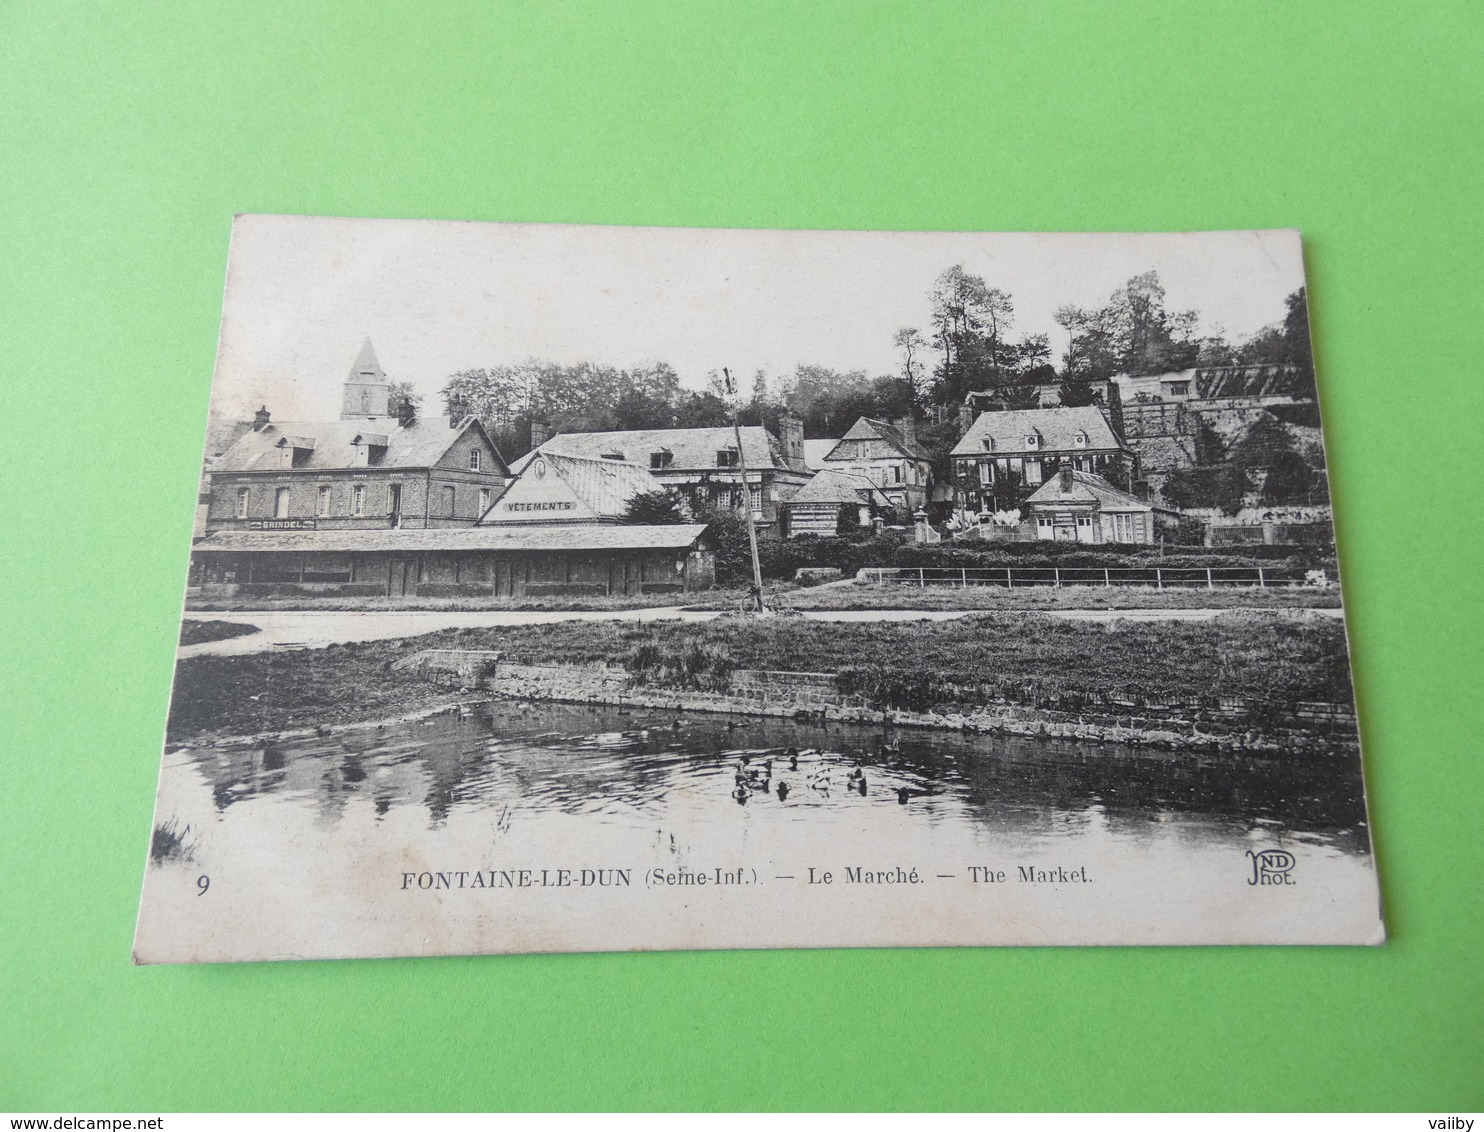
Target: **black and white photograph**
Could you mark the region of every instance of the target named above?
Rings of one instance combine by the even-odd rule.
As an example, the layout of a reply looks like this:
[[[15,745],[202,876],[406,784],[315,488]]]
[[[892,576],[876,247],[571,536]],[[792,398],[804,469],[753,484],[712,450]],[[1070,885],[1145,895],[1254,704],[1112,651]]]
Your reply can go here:
[[[1299,232],[1024,234],[671,229],[243,215],[234,222],[194,525],[182,516],[184,607],[134,954],[139,963],[623,950],[1014,945],[1379,944],[1385,937],[1366,803]]]

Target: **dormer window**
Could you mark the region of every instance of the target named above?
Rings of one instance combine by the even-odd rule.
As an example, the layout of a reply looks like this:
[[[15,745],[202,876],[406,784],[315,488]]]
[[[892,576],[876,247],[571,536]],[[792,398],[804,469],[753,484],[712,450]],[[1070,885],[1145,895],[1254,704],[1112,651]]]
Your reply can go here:
[[[276,444],[280,454],[279,462],[281,468],[294,468],[307,466],[315,447],[315,438],[302,436],[283,436]]]
[[[739,450],[735,446],[717,451],[716,456],[716,467],[721,468],[731,468],[738,467],[740,462]]]
[[[1088,437],[1085,431],[1079,430],[1074,437],[1074,447],[1081,448],[1085,448],[1088,443]]]
[[[1025,437],[1025,448],[1028,450],[1037,450],[1040,446],[1040,437],[1035,433],[1029,434]]]
[[[673,459],[673,453],[667,449],[660,449],[650,454],[650,469],[655,470],[662,469],[670,466]]]
[[[362,467],[379,465],[383,460],[388,444],[388,437],[383,434],[359,433],[351,440],[354,447],[353,466]]]
[[[988,436],[983,437],[983,447],[985,451],[993,451],[995,447],[994,437]]]
[[[469,470],[472,472],[481,472],[481,451],[477,448],[472,448],[469,453]]]
[[[625,455],[623,451],[619,450],[611,450],[600,454],[601,459],[621,462],[625,460]]]

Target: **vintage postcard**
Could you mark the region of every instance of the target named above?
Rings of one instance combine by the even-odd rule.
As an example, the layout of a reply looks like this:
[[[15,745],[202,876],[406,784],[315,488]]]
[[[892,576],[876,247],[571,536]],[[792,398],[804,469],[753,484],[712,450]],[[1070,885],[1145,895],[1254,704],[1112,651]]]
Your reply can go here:
[[[135,945],[137,963],[641,949],[1004,945],[1375,944],[1384,938],[1359,749],[1300,244],[1296,231],[1129,234],[892,233],[657,229],[248,216],[235,220],[177,661]]]

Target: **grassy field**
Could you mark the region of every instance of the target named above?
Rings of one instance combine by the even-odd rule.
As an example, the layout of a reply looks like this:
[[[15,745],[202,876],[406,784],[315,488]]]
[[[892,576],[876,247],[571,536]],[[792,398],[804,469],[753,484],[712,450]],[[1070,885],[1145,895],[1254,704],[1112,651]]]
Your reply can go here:
[[[1036,615],[987,613],[941,623],[818,623],[786,618],[761,621],[727,618],[705,623],[588,622],[507,628],[451,630],[408,639],[332,646],[326,649],[181,660],[177,668],[168,738],[176,742],[204,734],[243,734],[387,718],[421,709],[449,699],[449,690],[390,672],[392,662],[422,647],[496,649],[514,661],[583,663],[602,660],[639,669],[649,683],[664,686],[721,686],[732,667],[841,672],[851,688],[877,695],[880,703],[905,707],[947,696],[1047,704],[1114,698],[1136,702],[1204,702],[1223,695],[1275,702],[1352,700],[1343,626],[1335,619],[1273,613],[1228,613],[1206,622],[1080,624]]]
[[[983,610],[1148,609],[1152,608],[1275,609],[1340,608],[1341,601],[1339,589],[1234,587],[1157,589],[1145,586],[1100,586],[1024,587],[1012,590],[996,586],[930,586],[923,588],[898,584],[880,586],[853,584],[792,590],[773,599],[777,607],[804,610],[848,610],[903,609],[930,611]]]

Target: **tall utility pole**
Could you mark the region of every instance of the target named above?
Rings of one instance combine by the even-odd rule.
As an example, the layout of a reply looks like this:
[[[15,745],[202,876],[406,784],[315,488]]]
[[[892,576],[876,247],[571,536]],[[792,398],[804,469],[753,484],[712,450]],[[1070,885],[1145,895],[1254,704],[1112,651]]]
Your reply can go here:
[[[766,612],[764,602],[756,532],[751,501],[746,460],[742,442],[736,397],[736,385],[727,368],[722,367],[725,384],[725,389],[732,402],[731,407],[738,454],[738,461],[742,484],[743,505],[745,510],[753,573],[753,585],[752,590],[756,612],[761,615]],[[759,487],[761,496],[762,485],[760,481]]]

